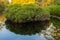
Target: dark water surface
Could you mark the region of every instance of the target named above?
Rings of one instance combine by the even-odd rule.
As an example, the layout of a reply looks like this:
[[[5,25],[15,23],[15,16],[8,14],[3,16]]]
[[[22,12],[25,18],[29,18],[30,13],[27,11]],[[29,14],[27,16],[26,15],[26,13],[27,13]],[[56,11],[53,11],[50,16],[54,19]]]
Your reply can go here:
[[[54,26],[60,26],[60,20],[56,19],[58,20],[54,19],[50,19],[52,20],[50,22],[44,21],[46,22],[35,22],[31,23],[33,22],[21,24],[15,24],[11,22],[6,22],[6,26],[2,26],[4,27],[0,29],[0,40],[60,40],[58,36],[52,35],[54,36],[50,36],[46,37],[48,36],[45,37],[46,34],[42,32],[42,30],[46,30],[49,26],[51,23],[52,22]]]

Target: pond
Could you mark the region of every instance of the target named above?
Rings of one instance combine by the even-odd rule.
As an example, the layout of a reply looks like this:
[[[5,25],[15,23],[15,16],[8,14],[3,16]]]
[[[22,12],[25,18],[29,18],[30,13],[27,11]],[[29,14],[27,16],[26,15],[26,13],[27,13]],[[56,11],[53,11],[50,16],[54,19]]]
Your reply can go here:
[[[55,18],[51,18],[51,20],[49,21],[40,22],[42,21],[32,22],[30,22],[18,24],[15,24],[10,21],[6,21],[4,25],[3,24],[1,28],[0,26],[0,40],[60,40],[60,33],[59,35],[60,31],[60,28],[59,30],[60,26],[60,20]]]

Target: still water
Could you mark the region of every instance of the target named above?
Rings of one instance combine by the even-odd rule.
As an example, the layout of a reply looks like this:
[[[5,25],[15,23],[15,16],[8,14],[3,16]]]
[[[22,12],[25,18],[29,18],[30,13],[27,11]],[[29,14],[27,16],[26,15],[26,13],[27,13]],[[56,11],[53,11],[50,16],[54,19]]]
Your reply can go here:
[[[60,28],[59,25],[60,27],[60,20],[53,18],[55,19],[51,18],[51,21],[39,22],[32,22],[28,23],[16,24],[13,23],[8,21],[9,22],[5,22],[5,26],[4,24],[3,27],[0,27],[0,40],[60,40],[59,38],[60,36],[58,36],[58,34],[59,30],[56,28]],[[58,31],[57,32],[57,30],[58,30]]]

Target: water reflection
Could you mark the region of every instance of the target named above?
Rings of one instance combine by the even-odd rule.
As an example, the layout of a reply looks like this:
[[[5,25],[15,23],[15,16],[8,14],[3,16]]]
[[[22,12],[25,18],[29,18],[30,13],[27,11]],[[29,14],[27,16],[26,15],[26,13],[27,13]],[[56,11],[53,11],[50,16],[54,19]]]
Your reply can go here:
[[[41,30],[45,30],[47,28],[45,27],[49,25],[46,25],[49,23],[47,21],[43,22],[32,22],[34,23],[30,22],[32,23],[20,24],[16,24],[9,22],[6,21],[6,25],[8,26],[3,27],[1,32],[0,30],[0,32],[1,36],[0,34],[0,40],[46,40],[45,36],[43,35],[45,34],[40,34]],[[7,29],[6,30],[6,28],[7,28]],[[22,34],[23,34],[23,35],[22,36]],[[36,35],[33,35],[34,34]]]
[[[55,27],[56,25],[56,31],[58,32],[54,33],[52,34],[56,34],[56,36],[54,35],[52,36],[56,39],[54,40],[60,40],[60,19],[55,18],[51,18],[51,23],[52,21]]]
[[[10,21],[6,21],[6,26],[1,29],[0,34],[0,40],[60,40],[60,20],[55,18],[51,18],[51,19],[52,20],[48,21],[40,22],[42,21],[38,22],[30,22],[18,24],[16,24]]]
[[[0,30],[4,27],[2,26],[7,26],[5,24],[6,18],[4,21],[0,21]]]
[[[51,21],[54,25],[54,26],[58,26],[59,28],[60,24],[60,19],[55,18],[51,18],[50,22]]]
[[[46,29],[45,26],[45,24],[46,26],[48,22],[47,21],[43,22],[30,22],[18,24],[15,24],[10,21],[6,21],[7,28],[6,26],[6,28],[10,30],[12,32],[16,33],[16,34],[29,35],[35,34],[41,32],[41,30]]]

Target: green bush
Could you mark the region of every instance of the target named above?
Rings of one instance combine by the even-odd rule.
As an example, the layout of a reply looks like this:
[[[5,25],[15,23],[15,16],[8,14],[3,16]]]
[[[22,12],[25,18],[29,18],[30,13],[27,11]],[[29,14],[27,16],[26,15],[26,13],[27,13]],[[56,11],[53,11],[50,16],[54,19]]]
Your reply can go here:
[[[40,6],[31,4],[29,5],[22,5],[14,4],[16,5],[12,5],[8,6],[7,11],[6,9],[5,15],[7,18],[8,19],[18,22],[22,22],[26,21],[30,20],[28,21],[36,20],[40,20],[40,17],[42,20],[41,16],[42,18],[44,15],[44,19],[46,17],[49,17],[49,13],[48,15],[47,11],[43,10]]]
[[[5,9],[5,7],[4,3],[0,2],[0,14],[2,14]]]
[[[53,15],[60,16],[60,6],[58,5],[51,5],[53,6],[48,6],[47,9],[49,9],[51,15]]]
[[[55,5],[60,5],[60,1],[58,2],[56,2]]]
[[[54,5],[60,5],[60,0],[55,1],[57,0],[55,0],[54,3]]]

